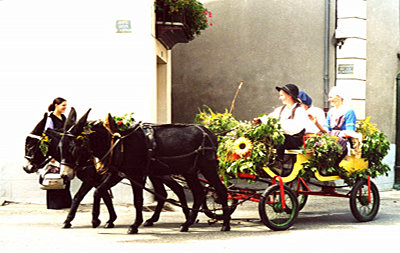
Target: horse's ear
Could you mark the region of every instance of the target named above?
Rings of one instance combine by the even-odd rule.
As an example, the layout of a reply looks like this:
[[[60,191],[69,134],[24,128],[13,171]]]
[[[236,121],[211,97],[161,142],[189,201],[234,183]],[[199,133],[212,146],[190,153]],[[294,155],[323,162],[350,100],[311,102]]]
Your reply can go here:
[[[108,125],[108,127],[109,127],[111,131],[116,132],[118,131],[118,127],[114,119],[110,113],[108,113],[106,120],[106,125]]]
[[[47,111],[44,115],[42,120],[36,125],[34,129],[31,133],[31,134],[38,135],[42,135],[42,134],[44,131],[45,126],[47,121],[48,115]]]
[[[70,113],[69,114],[64,124],[64,132],[66,131],[74,125],[76,120],[77,115],[76,113],[76,109],[75,111],[74,107],[71,107]]]
[[[85,125],[87,121],[88,115],[91,110],[90,108],[78,121],[71,129],[70,132],[75,135],[78,135],[82,132]]]

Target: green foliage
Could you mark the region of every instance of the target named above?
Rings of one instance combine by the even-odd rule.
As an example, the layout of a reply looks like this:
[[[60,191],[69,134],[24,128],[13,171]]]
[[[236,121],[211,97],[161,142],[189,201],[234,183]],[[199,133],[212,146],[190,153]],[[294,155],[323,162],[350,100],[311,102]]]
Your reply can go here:
[[[307,139],[303,152],[305,154],[311,152],[311,156],[307,161],[302,164],[303,168],[300,173],[300,176],[307,177],[311,177],[317,169],[324,174],[331,174],[340,176],[348,185],[355,185],[354,184],[358,178],[367,178],[367,176],[374,178],[380,175],[388,175],[389,167],[387,164],[382,163],[383,158],[387,155],[390,148],[390,143],[386,138],[385,134],[375,127],[377,126],[370,123],[370,117],[365,120],[357,121],[357,132],[362,134],[363,138],[362,143],[362,153],[361,158],[364,158],[368,163],[368,168],[356,168],[346,169],[340,166],[338,163],[342,148],[337,142],[337,137],[331,136],[324,134],[320,136],[314,136]]]
[[[334,136],[327,134],[320,135],[315,135],[310,137],[305,140],[305,145],[302,149],[303,154],[311,153],[310,157],[307,161],[302,164],[303,168],[300,172],[300,176],[308,178],[312,176],[317,169],[323,174],[331,174],[336,172],[339,168],[337,164],[342,153],[342,147],[337,143],[338,138]]]
[[[233,129],[237,127],[236,126],[240,124],[240,122],[235,119],[226,109],[224,113],[214,113],[211,108],[205,106],[205,109],[199,111],[199,112],[195,117],[195,123],[200,124],[205,126],[215,133],[219,134]],[[216,136],[219,138],[220,136],[221,135]]]
[[[125,131],[130,129],[133,125],[135,121],[135,120],[133,117],[134,112],[133,114],[133,112],[129,114],[127,113],[122,116],[113,116],[113,118],[117,125],[119,131]]]
[[[89,147],[89,135],[95,131],[92,131],[92,125],[86,124],[83,129],[83,130],[79,136],[77,136],[77,139],[81,141],[83,147]]]
[[[40,140],[39,148],[42,153],[44,157],[47,157],[47,155],[49,147],[49,140],[48,136],[44,133],[42,133],[42,138]]]
[[[169,14],[182,14],[185,16],[185,20],[187,25],[190,29],[190,33],[192,40],[194,37],[194,35],[200,35],[201,31],[207,28],[210,24],[208,19],[212,17],[212,13],[205,8],[202,3],[195,0],[155,0],[154,5],[155,3],[156,10],[162,10],[167,9]]]
[[[282,144],[284,141],[284,137],[277,119],[269,118],[266,124],[255,124],[245,121],[239,121],[226,111],[223,113],[215,113],[208,107],[206,111],[202,111],[196,115],[195,122],[203,125],[216,133],[219,141],[217,154],[219,161],[219,171],[221,176],[226,180],[231,177],[236,177],[238,173],[249,173],[253,175],[259,175],[261,168],[270,163],[275,159],[275,155],[272,151],[274,145]]]
[[[369,117],[364,121],[359,121],[357,127],[357,131],[363,133],[362,152],[362,157],[368,161],[369,165],[368,169],[363,176],[369,175],[373,178],[383,174],[387,176],[390,169],[388,165],[382,163],[383,158],[388,154],[390,147],[390,142],[386,139],[386,135],[369,122]]]

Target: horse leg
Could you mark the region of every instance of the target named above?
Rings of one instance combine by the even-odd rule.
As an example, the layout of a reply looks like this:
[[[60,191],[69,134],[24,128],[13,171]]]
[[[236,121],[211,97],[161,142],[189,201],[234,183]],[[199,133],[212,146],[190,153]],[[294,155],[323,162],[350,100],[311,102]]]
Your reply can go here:
[[[158,221],[160,217],[160,214],[165,203],[165,198],[167,197],[167,193],[160,178],[154,177],[149,177],[149,178],[152,183],[155,192],[163,197],[164,198],[160,198],[157,196],[155,196],[157,203],[154,213],[151,218],[147,220],[144,224],[144,226],[153,226],[154,222]]]
[[[109,193],[107,191],[102,197],[103,200],[107,208],[109,215],[109,219],[104,226],[104,228],[114,228],[114,223],[113,223],[117,218],[117,216],[114,208],[113,205],[112,199]]]
[[[213,186],[214,187],[217,194],[218,198],[221,203],[223,207],[223,224],[221,230],[222,231],[230,231],[230,218],[231,220],[229,209],[227,202],[227,196],[228,198],[227,190],[225,186],[221,181],[218,176],[216,166],[217,168],[217,161],[212,160],[214,161],[207,161],[207,163],[203,166],[202,167],[201,172],[206,179],[208,180],[209,184]]]
[[[111,197],[109,193],[109,192],[106,191],[103,195],[102,197],[105,204],[109,213],[109,219],[106,223],[104,227],[107,228],[113,228],[114,226],[114,222],[117,218],[117,215],[113,206],[112,198]],[[115,173],[110,179],[109,182],[109,189],[119,183],[122,179],[122,178]]]
[[[117,177],[116,173],[111,172],[111,173],[106,174],[104,179],[102,181],[99,186],[97,186],[93,196],[94,198],[93,202],[92,215],[92,227],[98,227],[100,224],[99,216],[100,212],[100,201],[104,196],[108,195],[107,190],[111,188],[111,186],[113,186],[116,176]]]
[[[130,179],[132,187],[134,198],[134,206],[136,211],[136,215],[134,223],[130,226],[129,225],[128,234],[137,234],[138,232],[138,227],[142,224],[143,220],[143,213],[142,215],[143,207],[143,188],[145,184],[145,177],[135,177],[134,181]]]
[[[100,205],[101,197],[102,197],[104,193],[100,193],[96,194],[96,190],[93,196],[92,216],[92,226],[93,228],[97,228],[101,223],[101,220],[99,219],[100,211]],[[107,194],[106,191],[105,194]]]
[[[182,186],[178,183],[170,176],[164,176],[163,178],[162,176],[163,183],[166,185],[176,194],[179,199],[180,203],[182,207],[182,210],[185,216],[186,220],[188,220],[190,215],[189,208],[187,204],[187,202],[184,190]]]
[[[191,212],[190,213],[189,218],[185,223],[181,225],[181,232],[186,232],[188,231],[190,226],[194,223],[197,217],[199,209],[204,200],[205,196],[205,192],[203,187],[199,181],[197,177],[197,175],[185,175],[185,179],[186,179],[188,185],[192,192],[194,201],[193,202],[193,208]]]
[[[94,187],[91,184],[84,182],[83,181],[78,191],[75,195],[72,202],[69,212],[65,221],[64,220],[64,224],[63,228],[69,228],[72,226],[71,222],[74,218],[75,216],[80,203],[83,199],[86,194]]]
[[[100,202],[101,198],[102,198],[108,210],[110,216],[109,219],[105,225],[105,228],[113,228],[114,226],[113,222],[116,220],[117,216],[115,212],[111,198],[107,191],[121,181],[122,179],[118,174],[118,173],[114,171],[107,174],[102,179],[101,183],[97,186],[93,196],[94,198],[92,213],[92,224],[94,228],[100,225],[99,215],[100,213]]]

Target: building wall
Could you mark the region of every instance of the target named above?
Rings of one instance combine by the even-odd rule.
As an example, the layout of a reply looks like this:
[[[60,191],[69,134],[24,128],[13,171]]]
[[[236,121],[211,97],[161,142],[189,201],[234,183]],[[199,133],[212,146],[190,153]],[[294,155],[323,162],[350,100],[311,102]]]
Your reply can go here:
[[[108,0],[63,1],[55,0],[6,0],[0,2],[0,114],[2,118],[0,129],[2,134],[0,144],[0,198],[14,201],[45,202],[45,192],[39,189],[38,176],[34,174],[27,175],[22,169],[24,162],[24,142],[27,135],[41,118],[54,98],[60,96],[67,99],[69,106],[75,107],[79,118],[87,109],[92,108],[89,119],[104,119],[108,112],[117,115],[134,112],[136,119],[148,122],[157,122],[156,42],[154,35],[154,14],[152,1]],[[114,189],[115,201],[132,203],[132,195],[129,186],[119,185]],[[127,33],[119,33],[115,24],[119,20],[130,20],[131,26]],[[72,185],[72,193],[76,191],[81,182],[77,178]],[[89,194],[84,201],[91,201]]]
[[[242,79],[244,84],[236,101],[234,115],[238,118],[244,120],[250,120],[262,113],[267,113],[280,104],[275,86],[280,86],[290,83],[296,84],[302,89],[306,90],[314,100],[314,105],[323,107],[324,41],[324,24],[325,20],[324,9],[324,1],[310,0],[300,1],[292,0],[284,1],[262,0],[217,0],[215,1],[202,1],[213,14],[212,20],[213,26],[205,30],[198,38],[187,44],[177,44],[173,50],[173,120],[177,122],[193,122],[194,116],[202,105],[207,105],[217,111],[222,111],[230,106],[238,85]],[[330,84],[333,85],[334,77],[334,67],[330,68]],[[334,22],[332,22],[331,37],[334,32]],[[334,60],[331,56],[330,65],[334,66]],[[335,49],[331,47],[330,52],[332,57]],[[334,17],[334,7],[330,15]]]
[[[173,122],[192,122],[200,106],[206,105],[219,112],[229,108],[240,80],[245,81],[235,105],[234,116],[242,120],[250,120],[262,113],[267,113],[280,104],[274,87],[290,83],[295,83],[312,97],[314,106],[323,107],[324,25],[324,9],[326,1],[308,0],[304,1],[246,0],[204,0],[206,7],[213,12],[213,26],[205,31],[191,43],[177,45],[173,51]],[[345,54],[346,47],[353,43],[361,43],[360,47],[365,49],[361,58],[366,59],[362,80],[362,88],[357,88],[359,79],[352,83],[352,89],[365,103],[358,106],[361,117],[371,116],[371,122],[376,124],[394,144],[395,130],[395,78],[399,70],[399,62],[396,55],[399,49],[399,1],[395,0],[382,1],[376,0],[367,0],[366,5],[366,43],[350,39],[339,54]],[[336,0],[331,0],[329,80],[329,87],[335,86],[336,66],[336,56],[334,34],[336,26]],[[393,169],[389,177],[380,178],[381,186],[386,189],[393,186]],[[395,145],[391,145],[391,153],[385,159],[390,167],[394,166]],[[354,2],[358,4],[365,4],[357,0],[347,1],[343,0],[342,3]],[[347,85],[347,80],[342,80],[342,85]],[[357,27],[349,27],[353,29],[357,32]]]
[[[371,121],[374,123],[388,135],[392,143],[395,141],[396,125],[396,84],[395,86],[396,77],[400,70],[399,60],[396,54],[400,52],[400,26],[399,22],[400,12],[400,3],[396,0],[381,1],[377,0],[367,0],[367,13],[368,17],[367,28],[367,35],[368,39],[367,50],[367,65],[366,114],[371,116]]]

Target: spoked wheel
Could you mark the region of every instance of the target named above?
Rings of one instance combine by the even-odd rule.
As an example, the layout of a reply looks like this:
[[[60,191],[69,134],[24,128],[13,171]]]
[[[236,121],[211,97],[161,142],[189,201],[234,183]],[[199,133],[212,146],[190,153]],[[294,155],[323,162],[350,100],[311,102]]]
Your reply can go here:
[[[272,185],[265,190],[260,199],[259,206],[259,212],[262,222],[269,228],[276,231],[285,230],[292,226],[297,218],[298,212],[298,202],[297,197],[291,189],[285,185],[284,188],[284,202],[285,206],[283,208],[283,202],[281,196],[281,189],[280,185]]]
[[[223,215],[222,204],[219,203],[217,194],[213,191],[210,189],[208,189],[204,203],[203,202],[204,213],[210,218],[218,220],[222,220],[224,216]],[[230,215],[234,212],[237,206],[238,201],[239,200],[235,199],[228,198],[228,202],[229,212]]]
[[[380,199],[379,192],[375,184],[370,180],[370,194],[368,188],[368,181],[364,179],[359,179],[354,185],[350,195],[350,205],[351,211],[354,217],[359,221],[363,222],[370,221],[374,219],[378,212],[380,203]]]
[[[300,194],[297,192],[298,190],[303,191],[307,191],[307,189],[305,185],[300,181],[298,180],[294,180],[293,182],[289,183],[290,188],[292,189],[297,197],[298,201],[298,211],[301,211],[304,207],[305,206],[308,199],[308,195],[304,194]]]

